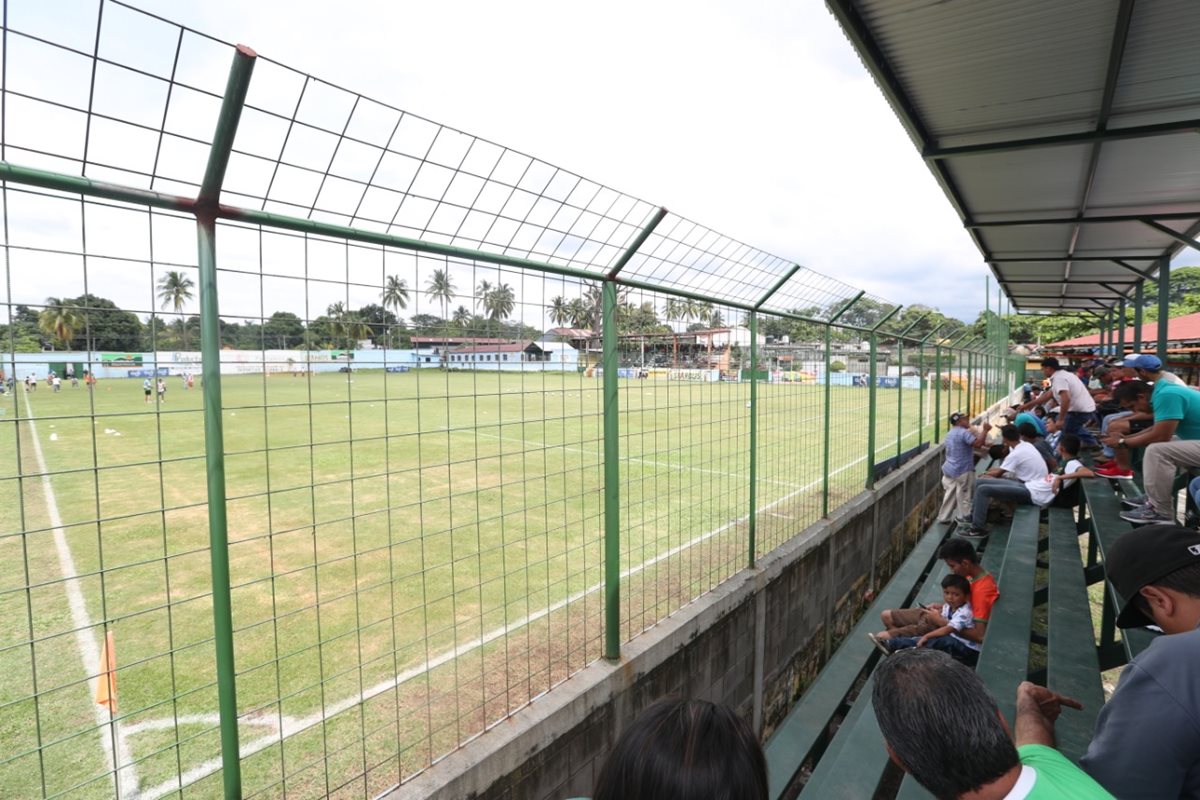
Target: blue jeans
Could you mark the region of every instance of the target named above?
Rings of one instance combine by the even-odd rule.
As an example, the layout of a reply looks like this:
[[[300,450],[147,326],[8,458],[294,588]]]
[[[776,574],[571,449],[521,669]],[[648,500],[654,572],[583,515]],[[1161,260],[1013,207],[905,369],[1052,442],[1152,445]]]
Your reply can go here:
[[[989,500],[994,498],[1002,502],[1014,502],[1018,504],[1031,505],[1033,501],[1029,491],[1022,482],[1005,478],[982,477],[977,480],[973,498],[972,515],[972,525],[975,529],[982,530],[986,527],[986,523],[989,505]]]
[[[1107,434],[1110,422],[1130,416],[1134,413],[1131,411],[1122,411],[1110,414],[1104,417],[1101,422],[1100,431],[1102,436]],[[1111,459],[1115,457],[1115,453],[1111,447],[1107,445],[1103,445],[1103,452],[1104,456]]]
[[[1188,490],[1192,497],[1199,511],[1200,509],[1200,476],[1191,481],[1188,487]]]
[[[1085,427],[1085,424],[1094,417],[1094,412],[1085,412],[1069,411],[1066,415],[1064,428],[1064,432],[1078,436],[1084,445],[1094,445],[1098,444],[1097,440],[1090,430]]]
[[[964,644],[948,634],[947,636],[928,639],[925,646],[937,650],[945,652],[957,660],[969,666],[974,667],[978,660],[980,652]],[[894,652],[898,650],[916,647],[920,637],[898,637],[887,640],[888,649]]]

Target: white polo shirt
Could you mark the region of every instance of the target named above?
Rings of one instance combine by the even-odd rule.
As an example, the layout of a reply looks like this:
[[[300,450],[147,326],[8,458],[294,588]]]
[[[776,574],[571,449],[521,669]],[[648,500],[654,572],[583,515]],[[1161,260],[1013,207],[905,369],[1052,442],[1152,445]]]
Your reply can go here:
[[[1075,374],[1065,369],[1058,369],[1050,377],[1052,395],[1058,400],[1061,392],[1067,391],[1069,398],[1069,412],[1094,412],[1096,408],[1094,400],[1087,389]]]

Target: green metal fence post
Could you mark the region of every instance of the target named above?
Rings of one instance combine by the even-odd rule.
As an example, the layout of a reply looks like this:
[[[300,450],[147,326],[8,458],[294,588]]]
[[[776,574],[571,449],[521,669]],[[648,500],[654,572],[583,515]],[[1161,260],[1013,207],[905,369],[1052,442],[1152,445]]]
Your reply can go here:
[[[934,426],[933,440],[935,445],[940,443],[940,434],[942,413],[941,404],[942,387],[941,370],[941,341],[935,341],[935,353],[934,368],[936,387],[935,397]]]
[[[257,55],[249,48],[239,45],[235,53],[196,205],[202,369],[202,385],[210,549],[210,560],[223,787],[226,800],[242,798],[235,660],[230,580],[220,359],[221,348],[216,265],[216,211],[225,174]]]
[[[904,339],[913,329],[918,324],[928,317],[928,314],[924,314],[908,326],[898,335],[897,342],[898,363],[897,406],[897,436],[896,447],[897,465],[903,450],[903,369]]]
[[[757,473],[757,386],[758,354],[757,335],[758,331],[757,312],[749,312],[750,346],[750,413],[749,434],[750,438],[749,469],[748,562],[748,567],[753,569],[756,562]]]
[[[870,357],[868,379],[868,419],[867,470],[866,487],[870,488],[874,486],[875,458],[876,444],[877,388],[878,329],[897,314],[903,307],[898,305],[877,323],[872,327],[869,335]]]
[[[841,308],[825,323],[824,351],[824,426],[823,449],[822,490],[822,517],[828,517],[829,511],[829,485],[831,450],[831,421],[830,417],[831,401],[831,331],[833,324],[864,296],[866,292],[860,291]]]
[[[918,359],[919,381],[920,389],[918,401],[919,408],[918,413],[918,448],[923,442],[924,424],[923,420],[924,408],[924,390],[926,381],[925,377],[926,371],[924,364],[924,349],[927,343],[945,323],[940,323],[932,328],[928,335],[919,342],[919,355]],[[934,424],[936,430],[936,420]]]
[[[749,314],[749,320],[751,339],[751,376],[750,395],[751,413],[750,418],[749,501],[748,533],[749,543],[748,566],[754,568],[756,561],[757,497],[757,419],[758,413],[757,392],[758,352],[757,334],[758,328],[757,311],[802,268],[799,264],[793,264],[770,288],[755,304]]]
[[[616,314],[617,310],[617,286],[610,280],[602,284],[602,329],[604,465],[605,551],[605,659],[616,660],[620,658],[620,533],[618,364]]]

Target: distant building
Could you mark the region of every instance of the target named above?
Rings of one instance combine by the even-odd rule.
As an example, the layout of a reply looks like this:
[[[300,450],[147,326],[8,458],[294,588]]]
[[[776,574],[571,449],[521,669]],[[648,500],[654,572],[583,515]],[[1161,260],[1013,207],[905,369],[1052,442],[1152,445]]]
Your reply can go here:
[[[579,361],[578,352],[571,344],[563,342],[530,342],[501,342],[454,348],[446,351],[446,364],[450,369],[508,371],[542,371],[553,370],[574,371]]]

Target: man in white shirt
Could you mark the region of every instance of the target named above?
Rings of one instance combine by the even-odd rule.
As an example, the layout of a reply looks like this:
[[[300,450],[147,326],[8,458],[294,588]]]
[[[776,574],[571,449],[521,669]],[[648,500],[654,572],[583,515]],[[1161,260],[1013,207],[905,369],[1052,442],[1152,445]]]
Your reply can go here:
[[[1090,430],[1085,427],[1086,423],[1093,418],[1096,410],[1096,404],[1091,394],[1079,378],[1070,371],[1062,368],[1056,358],[1048,357],[1042,361],[1042,372],[1050,382],[1049,388],[1037,397],[1022,406],[1020,410],[1030,409],[1045,402],[1049,399],[1054,399],[1058,404],[1064,433],[1070,433],[1079,436],[1085,446],[1098,446],[1098,442]]]
[[[999,501],[1033,505],[1044,507],[1053,501],[1054,494],[1051,482],[1047,479],[1049,472],[1044,458],[1032,444],[1022,440],[1018,429],[1010,424],[1001,429],[1003,441],[1009,448],[1009,453],[1000,466],[991,470],[977,481],[973,500],[972,525],[965,533],[959,534],[965,538],[979,539],[987,536],[986,523],[989,501],[994,498]]]

